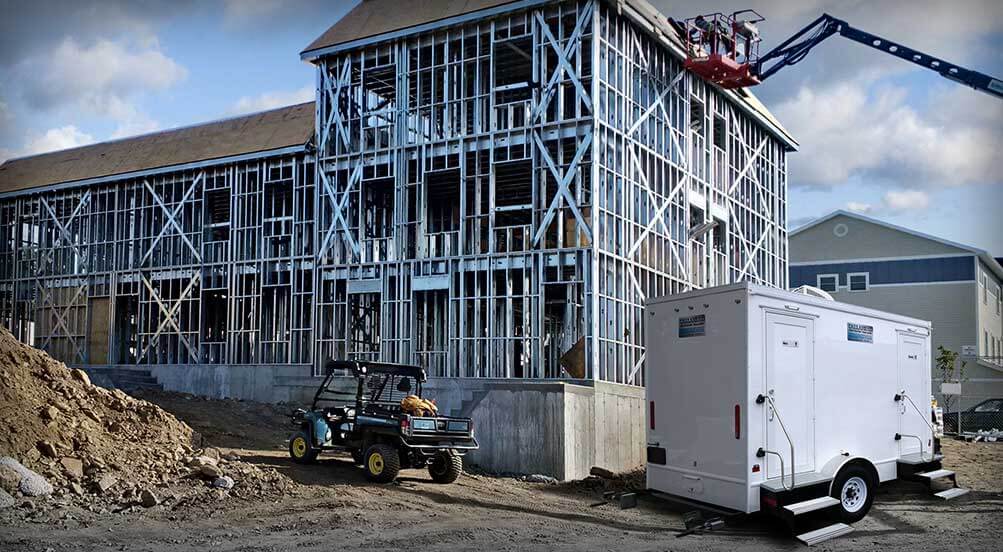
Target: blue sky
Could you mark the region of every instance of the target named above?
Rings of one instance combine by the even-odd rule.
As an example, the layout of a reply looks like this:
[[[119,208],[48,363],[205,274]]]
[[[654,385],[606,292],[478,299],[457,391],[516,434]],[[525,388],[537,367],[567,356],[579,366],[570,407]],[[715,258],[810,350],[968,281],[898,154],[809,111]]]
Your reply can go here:
[[[297,56],[305,46],[351,8],[355,1],[284,0],[105,0],[98,2],[0,0],[0,159],[58,149],[215,119],[311,99],[314,71]],[[954,84],[933,73],[839,37],[831,37],[800,64],[782,71],[754,90],[801,142],[801,151],[790,155],[790,227],[795,227],[835,209],[849,209],[1003,255],[1003,172],[999,164],[1003,129],[1003,101]],[[769,19],[761,25],[764,51],[826,11],[863,29],[973,69],[1003,77],[1003,2],[988,0],[941,2],[933,0],[795,0],[650,1],[665,13],[680,19],[707,12],[754,8]]]

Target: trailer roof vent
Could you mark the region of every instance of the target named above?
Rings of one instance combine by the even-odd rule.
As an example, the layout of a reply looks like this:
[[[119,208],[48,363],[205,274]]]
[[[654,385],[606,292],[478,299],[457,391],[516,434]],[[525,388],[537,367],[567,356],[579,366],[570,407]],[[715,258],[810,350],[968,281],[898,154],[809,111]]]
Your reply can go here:
[[[791,290],[792,292],[834,301],[834,298],[827,292],[817,287],[807,285],[803,285]]]

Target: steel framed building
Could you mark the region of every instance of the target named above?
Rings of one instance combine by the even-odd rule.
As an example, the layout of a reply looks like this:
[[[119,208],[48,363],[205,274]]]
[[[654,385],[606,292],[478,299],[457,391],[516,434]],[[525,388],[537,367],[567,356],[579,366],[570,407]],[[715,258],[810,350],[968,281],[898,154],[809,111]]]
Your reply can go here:
[[[176,365],[180,364],[309,363],[312,358],[313,282],[312,277],[314,174],[312,150],[313,103],[238,118],[9,161],[0,167],[0,322],[21,339],[72,365]]]
[[[682,69],[683,45],[665,17],[642,0],[479,0],[409,3],[406,13],[392,0],[364,0],[300,54],[317,68],[317,102],[195,127],[6,162],[0,170],[0,323],[69,364],[149,370],[165,387],[200,393],[270,400],[301,398],[325,358],[346,356],[426,365],[446,409],[482,418],[501,430],[481,452],[482,463],[507,471],[539,471],[572,478],[602,459],[608,467],[631,467],[643,461],[643,442],[644,302],[649,297],[742,280],[783,287],[787,284],[786,155],[797,143],[749,92],[720,90]],[[515,405],[549,421],[539,431],[497,414]],[[589,388],[591,402],[575,403],[570,388]],[[540,454],[526,452],[543,438],[556,443]],[[518,456],[498,443],[515,439]],[[638,436],[610,446],[614,434]],[[603,448],[621,451],[603,460]]]
[[[361,4],[307,48],[301,56],[317,65],[318,259],[321,325],[337,331],[319,336],[320,355],[352,355],[426,364],[434,375],[449,377],[579,378],[643,385],[642,307],[646,298],[743,279],[785,287],[787,267],[785,155],[796,143],[751,95],[721,91],[682,69],[680,44],[666,20],[644,2],[553,1],[468,1],[455,13],[443,12],[444,3],[416,3],[405,28],[394,28],[393,2],[370,0]]]

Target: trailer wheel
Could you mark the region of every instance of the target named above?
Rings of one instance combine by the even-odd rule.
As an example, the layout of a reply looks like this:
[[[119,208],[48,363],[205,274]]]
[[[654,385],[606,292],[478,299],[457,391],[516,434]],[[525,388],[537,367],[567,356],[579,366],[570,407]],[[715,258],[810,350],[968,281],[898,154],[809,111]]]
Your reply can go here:
[[[435,456],[428,468],[430,474],[432,478],[436,483],[447,484],[455,482],[462,471],[462,457],[447,451],[443,451]]]
[[[388,483],[394,480],[397,476],[400,470],[400,460],[398,452],[395,448],[384,444],[376,444],[369,447],[366,451],[364,458],[365,462],[364,467],[367,478],[374,482],[383,483]]]
[[[877,485],[870,472],[862,466],[852,465],[841,470],[835,479],[832,486],[832,496],[839,501],[839,516],[844,523],[853,523],[860,520],[867,515],[872,504]]]
[[[289,453],[291,458],[294,462],[303,464],[314,463],[320,451],[310,446],[310,435],[305,431],[300,431],[292,436],[289,442]]]

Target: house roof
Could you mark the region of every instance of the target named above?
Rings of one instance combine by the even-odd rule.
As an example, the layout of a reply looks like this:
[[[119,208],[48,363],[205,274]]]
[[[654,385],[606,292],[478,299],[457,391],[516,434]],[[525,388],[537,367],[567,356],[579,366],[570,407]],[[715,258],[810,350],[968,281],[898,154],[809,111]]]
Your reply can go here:
[[[304,49],[304,57],[313,57],[306,54],[322,49],[421,25],[455,17],[507,4],[522,3],[515,0],[413,0],[406,3],[406,9],[402,9],[401,0],[363,0]]]
[[[8,160],[0,166],[0,195],[51,185],[69,183],[203,161],[305,145],[311,140],[314,130],[314,103],[310,102],[243,116],[75,148]]]
[[[873,224],[904,233],[923,239],[929,240],[963,250],[968,251],[977,256],[999,277],[1003,279],[1003,264],[983,249],[955,242],[942,238],[907,228],[853,212],[844,210],[836,210],[830,213],[803,225],[789,232],[789,236],[793,237],[802,232],[837,217],[846,217]]]
[[[363,0],[303,50],[300,58],[312,61],[329,54],[399,37],[424,32],[432,28],[458,24],[471,20],[548,3],[556,0],[413,0],[407,3],[407,9],[401,9],[400,0]],[[618,6],[626,16],[637,22],[644,30],[663,42],[677,58],[683,59],[685,55],[684,44],[675,27],[670,24],[668,18],[646,0],[623,0]],[[732,99],[737,105],[762,123],[791,150],[797,150],[798,144],[793,136],[748,89],[720,90],[722,94]]]

